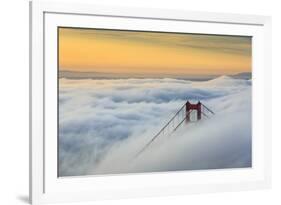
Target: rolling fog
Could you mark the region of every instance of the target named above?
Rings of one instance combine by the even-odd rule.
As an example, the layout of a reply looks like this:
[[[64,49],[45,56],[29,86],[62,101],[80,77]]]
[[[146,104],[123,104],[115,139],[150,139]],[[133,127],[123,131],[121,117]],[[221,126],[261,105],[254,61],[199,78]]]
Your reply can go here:
[[[80,80],[60,78],[59,101],[59,176],[67,176],[101,174],[110,174],[144,172],[232,168],[251,167],[251,81],[231,78],[226,76],[222,76],[216,79],[200,82],[175,79],[116,79],[112,80],[80,79]],[[147,150],[137,157],[134,157],[142,148],[169,120],[186,101],[190,100],[194,102],[201,101],[217,114],[210,119],[204,119],[198,123],[184,124],[170,136],[157,139]]]

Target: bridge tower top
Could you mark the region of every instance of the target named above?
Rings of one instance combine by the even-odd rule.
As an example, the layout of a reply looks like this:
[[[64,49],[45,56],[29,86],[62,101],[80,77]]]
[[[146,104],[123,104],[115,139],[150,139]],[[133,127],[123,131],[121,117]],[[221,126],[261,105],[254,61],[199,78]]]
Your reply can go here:
[[[188,101],[187,101],[185,105],[186,109],[186,122],[190,122],[191,120],[191,119],[190,115],[193,110],[197,111],[197,121],[200,120],[201,120],[202,116],[202,104],[199,100],[199,102],[195,104],[193,104]]]

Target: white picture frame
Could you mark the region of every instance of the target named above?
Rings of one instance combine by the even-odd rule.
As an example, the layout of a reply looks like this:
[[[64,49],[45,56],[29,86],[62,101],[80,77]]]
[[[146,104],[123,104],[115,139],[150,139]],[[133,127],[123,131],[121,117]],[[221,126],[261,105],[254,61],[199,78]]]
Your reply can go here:
[[[70,202],[92,200],[168,195],[228,191],[234,191],[265,188],[269,188],[271,183],[271,39],[271,18],[266,16],[244,15],[201,12],[193,12],[181,10],[170,10],[143,8],[132,8],[100,6],[89,4],[40,1],[30,2],[30,134],[30,203],[39,204],[54,202]],[[56,122],[57,102],[57,94],[52,91],[57,90],[57,69],[56,30],[58,26],[99,27],[138,30],[170,31],[200,33],[217,34],[248,35],[253,36],[253,123],[253,167],[249,169],[244,169],[200,171],[153,173],[110,176],[57,178],[57,164],[56,157],[57,153],[56,130],[52,122]]]

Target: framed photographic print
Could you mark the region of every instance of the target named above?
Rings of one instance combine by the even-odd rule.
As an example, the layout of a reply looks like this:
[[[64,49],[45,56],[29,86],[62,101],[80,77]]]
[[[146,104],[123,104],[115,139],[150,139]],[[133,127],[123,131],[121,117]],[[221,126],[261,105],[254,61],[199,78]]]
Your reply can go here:
[[[270,17],[249,15],[225,14],[154,9],[106,7],[88,4],[37,1],[30,3],[30,152],[30,200],[32,204],[150,196],[242,190],[270,187],[271,147],[271,89],[270,85],[271,65],[271,42]]]

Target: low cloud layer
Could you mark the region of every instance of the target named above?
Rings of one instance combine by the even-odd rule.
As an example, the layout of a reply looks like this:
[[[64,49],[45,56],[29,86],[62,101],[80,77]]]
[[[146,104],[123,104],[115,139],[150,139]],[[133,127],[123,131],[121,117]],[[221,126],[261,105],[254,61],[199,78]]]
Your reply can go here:
[[[226,77],[221,77],[210,81],[200,82],[172,79],[137,79],[103,80],[76,80],[60,79],[59,112],[59,176],[66,176],[98,174],[109,174],[135,172],[168,171],[202,169],[246,167],[251,166],[251,81],[234,79]],[[181,126],[173,135],[157,140],[140,156],[134,157],[147,141],[151,139],[185,102],[187,100],[195,101],[200,100],[217,113],[211,120],[204,120],[199,123]]]

